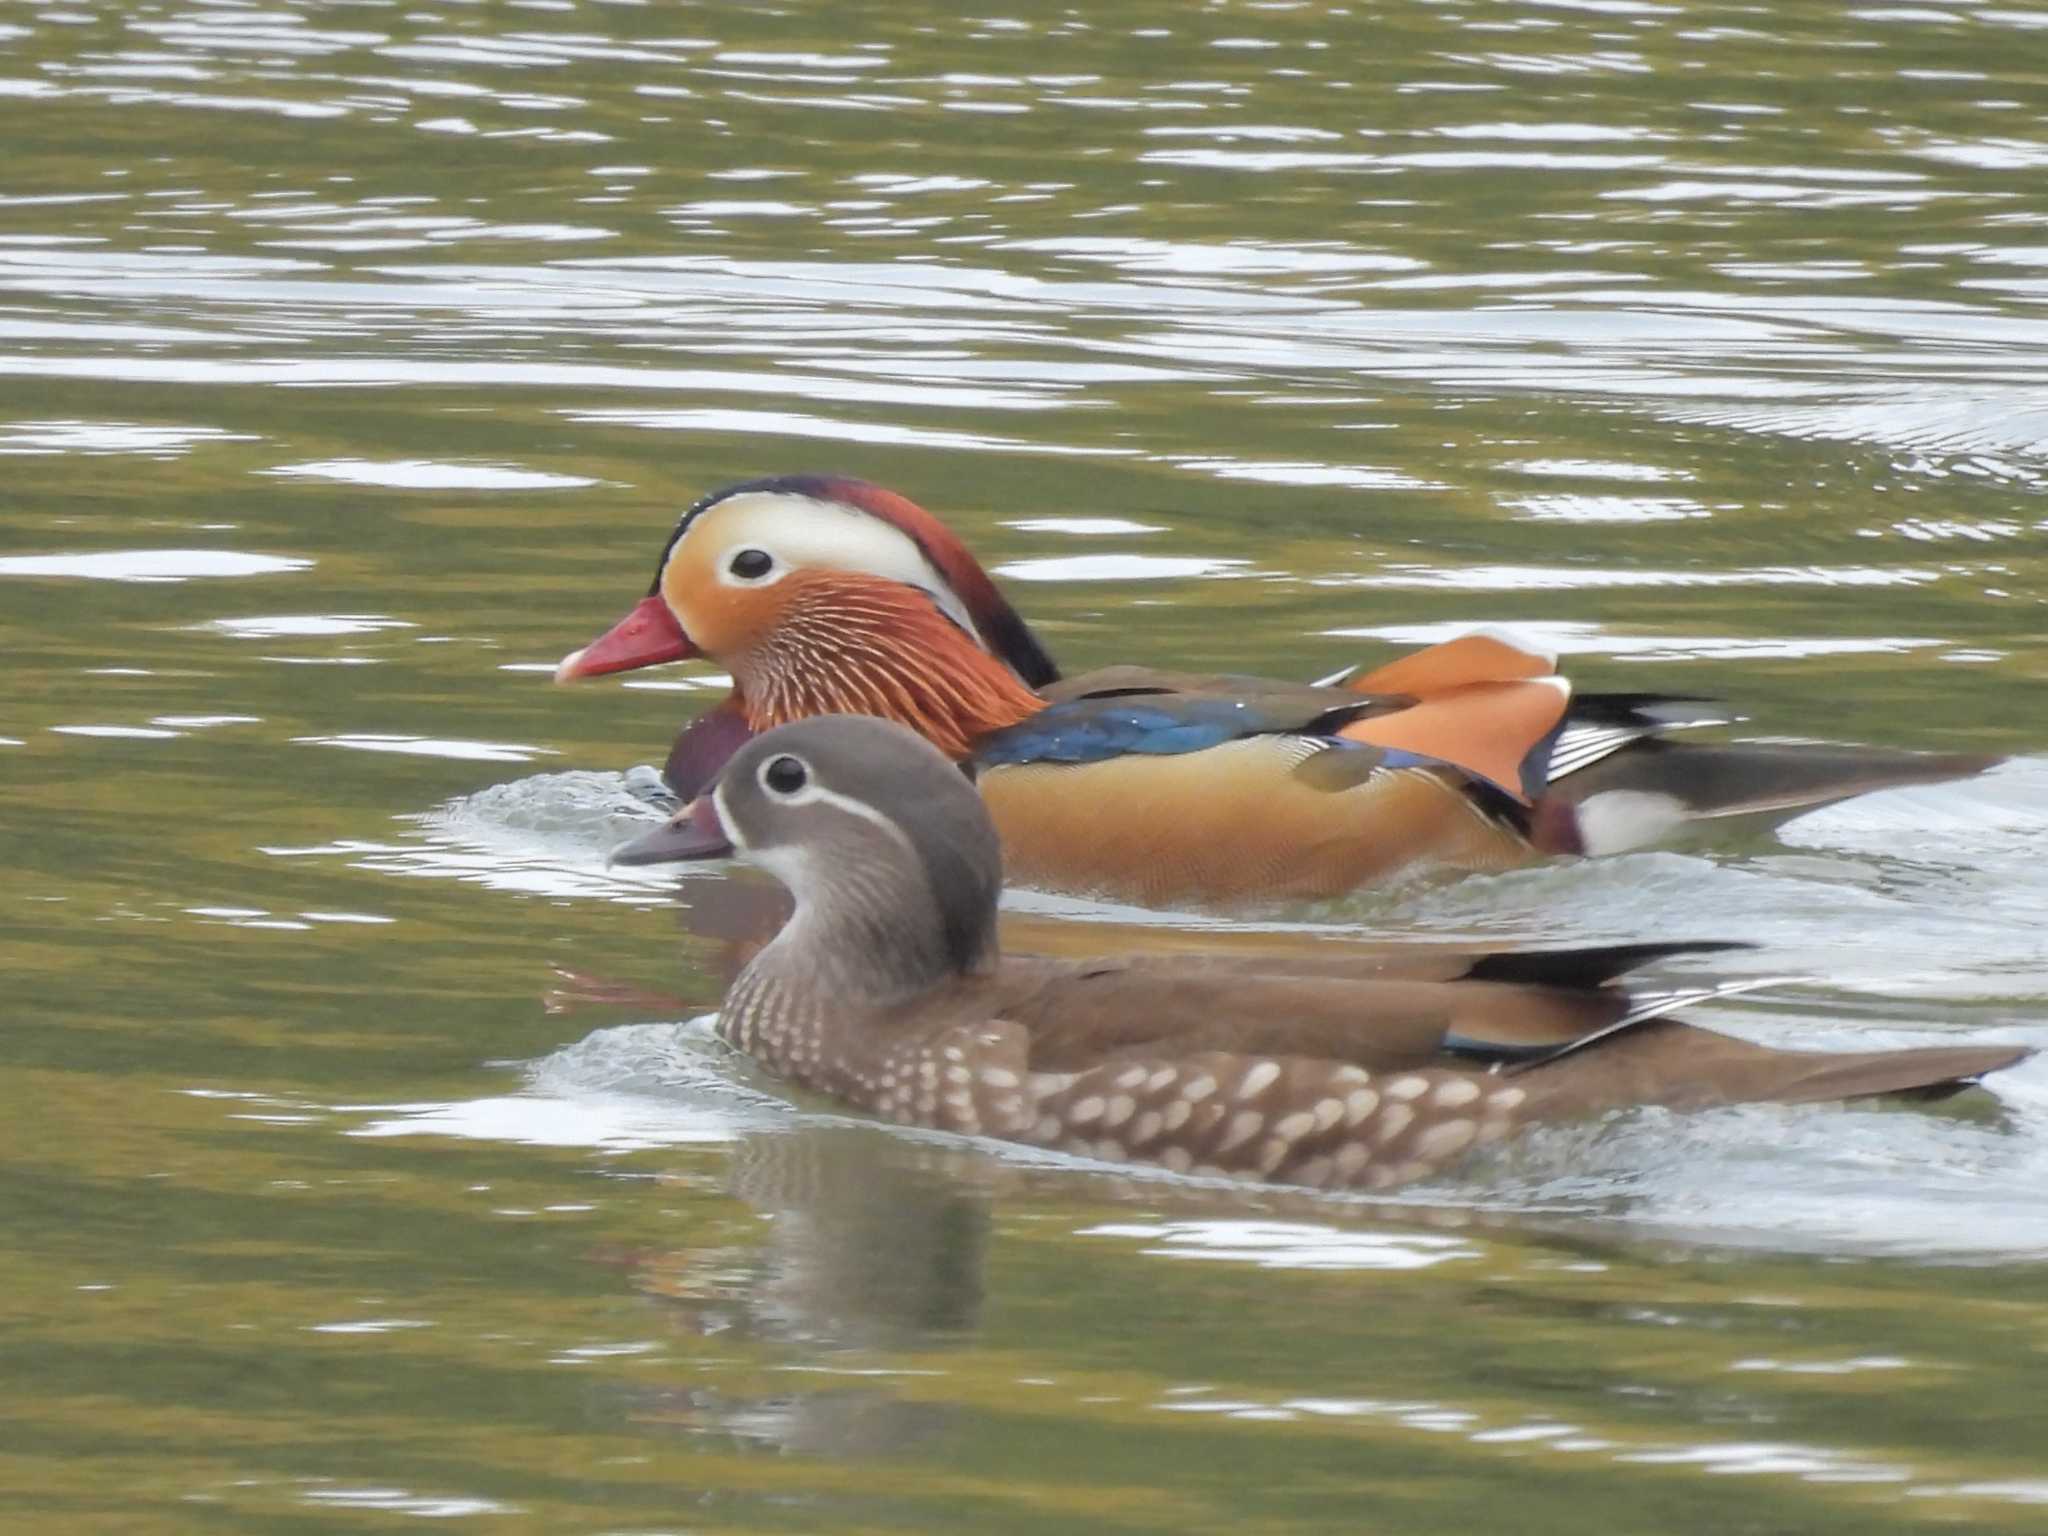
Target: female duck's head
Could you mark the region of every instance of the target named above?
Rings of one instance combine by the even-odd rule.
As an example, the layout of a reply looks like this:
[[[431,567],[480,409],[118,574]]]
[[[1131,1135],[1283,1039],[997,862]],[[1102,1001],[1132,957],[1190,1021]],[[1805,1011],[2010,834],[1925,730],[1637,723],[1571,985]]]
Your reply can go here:
[[[1002,881],[1000,849],[994,827],[968,776],[915,732],[882,719],[839,715],[819,717],[774,729],[748,743],[728,762],[712,789],[664,826],[618,849],[612,860],[635,865],[736,855],[767,870],[792,891],[798,910],[780,943],[810,949],[825,969],[868,971],[903,989],[986,968],[996,958],[995,917]]]

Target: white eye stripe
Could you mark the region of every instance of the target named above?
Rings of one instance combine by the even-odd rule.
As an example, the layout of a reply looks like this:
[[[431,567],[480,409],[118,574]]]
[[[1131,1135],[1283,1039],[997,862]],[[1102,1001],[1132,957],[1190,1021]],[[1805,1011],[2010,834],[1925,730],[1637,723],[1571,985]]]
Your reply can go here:
[[[791,794],[767,789],[771,805],[782,807],[798,807],[815,804],[824,804],[877,826],[906,848],[914,848],[908,837],[894,821],[869,804],[825,788],[812,776],[802,788]],[[780,757],[763,764],[760,774],[765,775],[766,769]],[[721,802],[718,807],[723,818],[724,808]],[[735,847],[741,846],[735,836]],[[733,837],[732,831],[728,827],[728,836]],[[763,788],[768,789],[763,778]]]
[[[950,619],[979,644],[983,641],[960,598],[912,537],[877,516],[838,502],[784,492],[750,492],[732,496],[708,509],[705,516],[716,519],[716,530],[727,539],[713,568],[714,579],[726,586],[756,588],[774,584],[793,571],[804,569],[840,571],[870,575],[923,590]],[[749,548],[769,555],[774,564],[764,577],[749,579],[731,574],[732,557]],[[670,553],[671,561],[689,539],[687,532]]]

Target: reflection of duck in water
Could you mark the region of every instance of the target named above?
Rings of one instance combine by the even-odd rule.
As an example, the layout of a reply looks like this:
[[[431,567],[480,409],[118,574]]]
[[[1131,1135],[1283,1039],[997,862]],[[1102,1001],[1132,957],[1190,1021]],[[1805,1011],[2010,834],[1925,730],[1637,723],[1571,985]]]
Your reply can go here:
[[[636,1289],[661,1301],[672,1324],[707,1340],[688,1379],[648,1385],[634,1395],[633,1416],[816,1455],[868,1457],[901,1450],[944,1430],[958,1414],[957,1405],[903,1395],[896,1381],[838,1368],[847,1352],[945,1350],[979,1327],[989,1223],[988,1160],[965,1147],[914,1143],[841,1123],[748,1132],[732,1150],[731,1190],[750,1210],[734,1241],[630,1255]],[[818,1369],[790,1373],[789,1360]]]
[[[895,719],[978,771],[1014,882],[1164,905],[1332,898],[1422,864],[1498,870],[1547,854],[1608,853],[1661,840],[1691,823],[1751,813],[1783,814],[1888,785],[1934,781],[1980,771],[1992,758],[1811,746],[1673,745],[1669,731],[1729,718],[1701,701],[1636,694],[1574,696],[1550,657],[1477,633],[1421,651],[1338,685],[1171,673],[1124,665],[1063,680],[1044,648],[962,543],[927,511],[883,488],[843,477],[803,476],[736,484],[693,505],[667,543],[651,594],[612,630],[562,662],[562,681],[702,655],[731,669],[734,691],[684,730],[667,760],[668,784],[686,800],[700,792],[739,743],[776,724],[837,711]]]
[[[749,963],[723,1002],[718,1030],[727,1041],[793,1082],[898,1121],[1186,1171],[1339,1188],[1383,1188],[1421,1176],[1519,1127],[1646,1103],[1684,1109],[1751,1101],[1798,1102],[1951,1088],[2027,1055],[2019,1046],[1965,1046],[1838,1054],[1785,1052],[1666,1020],[1673,1007],[1714,994],[1638,994],[1612,981],[1646,959],[1687,945],[1500,955],[1472,965],[1459,980],[1392,979],[1339,959],[1175,955],[1080,961],[998,955],[994,932],[1002,869],[995,828],[968,779],[913,731],[875,718],[827,717],[780,728],[740,748],[707,796],[615,856],[629,864],[740,855],[764,867],[793,891],[796,915]]]

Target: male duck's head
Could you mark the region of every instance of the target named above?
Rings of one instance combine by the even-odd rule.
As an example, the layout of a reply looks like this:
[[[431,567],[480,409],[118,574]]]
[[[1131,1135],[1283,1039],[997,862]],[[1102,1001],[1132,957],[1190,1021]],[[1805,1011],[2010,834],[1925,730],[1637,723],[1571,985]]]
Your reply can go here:
[[[836,714],[777,728],[748,743],[728,762],[712,789],[661,827],[617,849],[612,862],[634,865],[738,856],[767,870],[793,892],[807,942],[827,947],[819,962],[874,967],[906,988],[980,968],[995,958],[995,915],[1002,884],[1000,847],[992,822],[968,776],[913,731],[885,720]],[[835,947],[860,949],[859,955],[828,952]]]
[[[960,541],[935,518],[905,498],[866,482],[839,477],[795,476],[745,482],[709,495],[686,512],[664,549],[647,597],[611,630],[560,663],[558,682],[699,656],[709,657],[732,671],[742,710],[756,731],[823,712],[863,713],[901,720],[957,758],[966,754],[974,737],[1023,717],[1038,706],[1031,692],[1058,676],[1049,656]]]

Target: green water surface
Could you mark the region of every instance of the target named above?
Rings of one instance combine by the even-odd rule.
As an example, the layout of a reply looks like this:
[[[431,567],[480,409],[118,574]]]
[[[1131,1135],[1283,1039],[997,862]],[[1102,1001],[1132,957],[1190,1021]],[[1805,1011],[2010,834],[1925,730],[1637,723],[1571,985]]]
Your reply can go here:
[[[2048,1520],[2048,1075],[2031,1067],[1941,1109],[1621,1116],[1377,1207],[1131,1179],[862,1127],[747,1077],[676,1025],[717,998],[716,948],[658,881],[606,874],[602,852],[632,821],[615,779],[712,695],[702,667],[556,691],[546,673],[634,601],[680,508],[744,476],[830,468],[900,488],[957,527],[1072,668],[1119,659],[1305,676],[1490,621],[1558,644],[1583,682],[1737,699],[1753,733],[2017,754],[1985,781],[1841,807],[1768,838],[1379,893],[1310,917],[1339,929],[1513,939],[1748,938],[1724,973],[1803,977],[1705,1018],[1825,1045],[1980,1034],[2048,1043],[2043,483],[2048,461],[2048,13],[2011,8],[1662,3],[1136,4],[960,12],[923,4],[50,2],[0,8],[0,978],[0,1527],[30,1531],[898,1532],[2039,1531]],[[740,888],[716,873],[688,887],[700,918]]]

